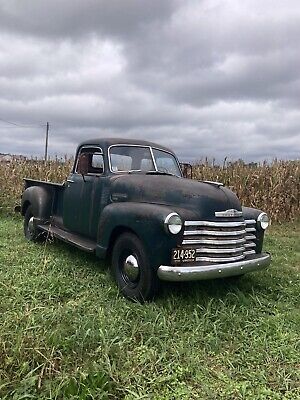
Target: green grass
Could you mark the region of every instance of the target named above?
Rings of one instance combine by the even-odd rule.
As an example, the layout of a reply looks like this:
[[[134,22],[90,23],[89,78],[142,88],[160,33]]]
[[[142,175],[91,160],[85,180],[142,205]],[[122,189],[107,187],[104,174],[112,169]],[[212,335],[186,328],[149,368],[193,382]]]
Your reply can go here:
[[[143,305],[130,302],[120,296],[105,266],[95,258],[59,242],[44,245],[28,243],[23,239],[21,219],[0,218],[0,399],[227,399],[300,399],[299,379],[300,361],[299,341],[300,323],[299,303],[300,285],[300,251],[299,246],[300,224],[271,227],[266,239],[266,247],[273,255],[273,265],[266,271],[247,275],[237,283],[221,280],[180,284],[166,284],[156,302]]]

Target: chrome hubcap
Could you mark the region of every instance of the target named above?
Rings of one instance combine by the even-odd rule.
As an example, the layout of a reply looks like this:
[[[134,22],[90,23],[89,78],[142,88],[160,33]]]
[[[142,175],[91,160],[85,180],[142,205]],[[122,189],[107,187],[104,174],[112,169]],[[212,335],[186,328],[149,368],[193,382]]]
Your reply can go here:
[[[33,234],[34,232],[35,227],[34,226],[34,217],[31,217],[28,222],[28,230],[30,234]]]
[[[127,276],[129,280],[133,282],[137,280],[139,273],[139,268],[138,261],[136,257],[132,255],[130,255],[125,259],[124,264],[124,271]]]

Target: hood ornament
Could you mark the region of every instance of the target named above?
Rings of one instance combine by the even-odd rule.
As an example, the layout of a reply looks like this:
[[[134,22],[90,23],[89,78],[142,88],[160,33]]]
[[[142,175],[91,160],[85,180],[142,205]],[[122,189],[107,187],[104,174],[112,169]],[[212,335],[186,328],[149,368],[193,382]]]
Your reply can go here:
[[[215,216],[218,217],[241,217],[243,214],[243,212],[235,209],[229,209],[225,211],[223,211],[215,212]]]

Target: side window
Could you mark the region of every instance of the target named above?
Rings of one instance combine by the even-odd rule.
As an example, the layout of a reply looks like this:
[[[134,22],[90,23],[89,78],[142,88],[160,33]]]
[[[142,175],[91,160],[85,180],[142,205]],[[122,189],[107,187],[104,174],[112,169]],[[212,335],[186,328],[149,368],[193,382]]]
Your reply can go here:
[[[104,164],[103,155],[99,153],[95,153],[93,154],[92,155],[92,159],[91,164],[93,169],[96,169],[101,171],[102,174],[104,171]]]
[[[83,147],[79,153],[76,165],[75,172],[78,173],[78,162],[79,158],[84,156],[87,160],[88,166],[88,174],[93,174],[97,175],[105,173],[104,172],[104,159],[102,151],[99,148]]]

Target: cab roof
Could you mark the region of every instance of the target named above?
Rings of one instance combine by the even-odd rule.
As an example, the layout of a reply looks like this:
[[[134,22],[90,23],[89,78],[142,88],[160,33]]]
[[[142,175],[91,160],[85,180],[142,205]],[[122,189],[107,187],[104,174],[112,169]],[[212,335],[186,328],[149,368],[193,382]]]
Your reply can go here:
[[[175,153],[171,150],[163,146],[153,142],[136,139],[118,138],[97,138],[95,139],[91,139],[84,141],[79,144],[78,149],[83,146],[86,145],[97,145],[107,149],[109,147],[113,145],[127,145],[125,144],[134,145],[149,146],[164,150],[174,154]]]

